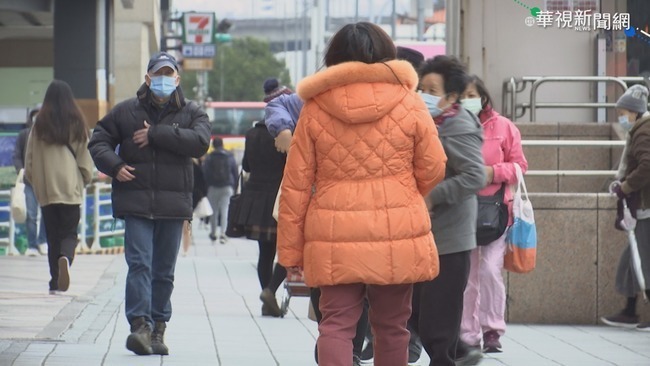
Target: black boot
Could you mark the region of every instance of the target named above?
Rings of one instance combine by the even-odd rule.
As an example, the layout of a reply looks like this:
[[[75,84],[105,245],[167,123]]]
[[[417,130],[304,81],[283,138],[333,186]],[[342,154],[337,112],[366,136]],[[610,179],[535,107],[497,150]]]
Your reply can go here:
[[[139,355],[148,355],[152,354],[151,339],[151,327],[146,321],[144,317],[137,317],[131,323],[131,334],[127,337],[126,348],[131,351]]]
[[[164,343],[164,334],[166,327],[166,322],[155,322],[154,329],[152,333],[151,340],[151,344],[152,350],[154,354],[163,355],[168,355],[169,351],[168,347]]]

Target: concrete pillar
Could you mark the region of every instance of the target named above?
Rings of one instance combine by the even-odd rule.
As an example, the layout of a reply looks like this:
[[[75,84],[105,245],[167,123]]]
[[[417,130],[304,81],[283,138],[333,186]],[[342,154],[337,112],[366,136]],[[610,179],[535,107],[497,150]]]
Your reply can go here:
[[[54,4],[54,77],[69,83],[89,125],[94,126],[97,121],[106,114],[109,105],[109,83],[112,65],[111,59],[113,0],[89,0],[85,1],[65,0],[56,0]]]

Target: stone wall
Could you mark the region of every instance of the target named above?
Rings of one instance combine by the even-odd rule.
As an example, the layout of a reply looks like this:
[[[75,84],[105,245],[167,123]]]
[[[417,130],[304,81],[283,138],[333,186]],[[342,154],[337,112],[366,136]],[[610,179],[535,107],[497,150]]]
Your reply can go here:
[[[622,148],[584,147],[537,147],[529,146],[524,148],[524,153],[528,161],[530,170],[615,170],[618,165]],[[516,123],[524,140],[602,140],[619,139],[617,132],[610,124],[599,124],[593,123]],[[529,192],[605,192],[608,185],[612,178],[608,177],[586,177],[530,176],[526,179]]]
[[[537,268],[529,274],[506,274],[508,297],[507,320],[514,323],[575,324],[596,324],[601,316],[610,315],[621,310],[626,300],[614,290],[615,275],[620,254],[627,243],[625,233],[614,229],[615,199],[607,193],[532,193],[531,199],[535,212],[538,234]],[[650,320],[650,306],[639,300],[638,308],[643,320]]]

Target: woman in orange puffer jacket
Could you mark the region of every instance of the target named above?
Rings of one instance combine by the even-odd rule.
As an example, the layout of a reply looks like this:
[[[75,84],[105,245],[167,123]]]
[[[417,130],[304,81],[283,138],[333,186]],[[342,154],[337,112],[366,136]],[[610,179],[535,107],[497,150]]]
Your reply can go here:
[[[424,196],[444,177],[446,158],[431,117],[423,101],[415,92],[418,81],[417,73],[408,62],[395,60],[396,51],[390,37],[376,25],[362,22],[344,26],[331,40],[324,58],[326,69],[306,78],[298,84],[298,95],[305,101],[289,151],[283,179],[279,209],[278,240],[279,261],[290,272],[299,272],[303,267],[306,285],[321,287],[320,309],[324,317],[319,326],[318,352],[320,366],[349,364],[352,357],[352,341],[366,294],[370,303],[370,321],[375,337],[375,366],[406,365],[409,338],[406,323],[411,311],[412,283],[432,279],[438,274],[438,257]]]

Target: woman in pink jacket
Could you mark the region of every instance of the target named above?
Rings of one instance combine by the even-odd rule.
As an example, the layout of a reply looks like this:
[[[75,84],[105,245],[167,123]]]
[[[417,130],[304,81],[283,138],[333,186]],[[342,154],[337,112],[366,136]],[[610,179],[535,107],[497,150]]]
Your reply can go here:
[[[482,335],[484,353],[501,352],[500,336],[504,335],[506,326],[504,318],[506,297],[502,274],[503,262],[506,246],[506,234],[485,246],[479,246],[471,251],[469,279],[464,294],[464,305],[460,340],[472,347],[480,348]],[[491,98],[482,80],[473,75],[462,97],[462,105],[471,112],[478,115],[483,128],[484,138],[482,153],[486,166],[487,186],[478,193],[481,197],[495,195],[504,184],[508,186],[516,183],[517,179],[514,164],[518,163],[524,173],[528,165],[522,149],[520,132],[513,123],[493,110]],[[506,186],[504,200],[509,206],[509,225],[512,225],[512,191]]]

